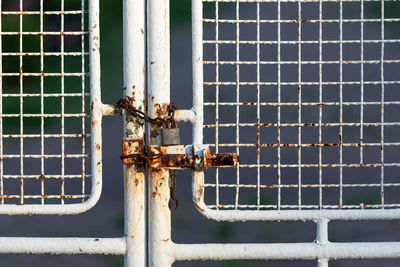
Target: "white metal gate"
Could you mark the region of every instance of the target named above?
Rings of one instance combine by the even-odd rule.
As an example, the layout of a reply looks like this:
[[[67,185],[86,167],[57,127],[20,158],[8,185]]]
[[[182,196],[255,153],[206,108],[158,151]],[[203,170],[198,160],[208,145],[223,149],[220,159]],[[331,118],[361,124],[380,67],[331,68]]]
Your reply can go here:
[[[112,107],[101,103],[100,88],[100,72],[99,5],[97,1],[30,1],[0,1],[0,18],[1,30],[0,47],[1,51],[0,100],[0,191],[1,197],[0,214],[14,215],[55,214],[61,215],[82,213],[93,207],[100,197],[102,188],[101,120],[103,116],[113,112]],[[1,237],[1,253],[11,253],[94,254],[98,253],[121,254],[126,250],[123,238],[111,239],[85,238],[45,238]]]
[[[400,23],[400,15],[389,12],[398,1],[370,0],[306,0],[192,0],[193,109],[176,111],[170,104],[170,55],[169,0],[123,0],[125,104],[109,105],[101,103],[100,80],[99,2],[81,0],[78,7],[63,0],[55,10],[44,0],[38,1],[36,7],[26,11],[23,0],[14,9],[4,10],[1,1],[0,76],[0,214],[76,214],[86,211],[95,205],[101,194],[102,162],[101,120],[104,115],[124,114],[124,137],[123,145],[125,213],[125,235],[119,238],[0,238],[0,252],[7,253],[105,254],[125,255],[125,266],[170,266],[174,261],[190,260],[263,259],[301,259],[317,261],[319,266],[327,266],[330,259],[400,258],[400,242],[338,243],[328,241],[328,223],[332,220],[380,220],[399,219],[398,135],[400,123],[398,117],[400,101],[398,69],[400,62],[400,37],[396,28]],[[318,224],[314,243],[230,244],[178,244],[171,241],[170,200],[174,169],[193,168],[193,201],[198,210],[209,219],[231,221],[312,220]],[[193,142],[185,146],[170,142],[174,120],[192,122]],[[80,142],[80,151],[71,151],[70,142]],[[32,192],[25,190],[30,182],[39,190]],[[361,192],[369,197],[351,198]],[[225,156],[228,161],[220,162],[218,156]],[[14,18],[18,21],[16,29],[11,22]],[[52,151],[54,142],[61,148]]]

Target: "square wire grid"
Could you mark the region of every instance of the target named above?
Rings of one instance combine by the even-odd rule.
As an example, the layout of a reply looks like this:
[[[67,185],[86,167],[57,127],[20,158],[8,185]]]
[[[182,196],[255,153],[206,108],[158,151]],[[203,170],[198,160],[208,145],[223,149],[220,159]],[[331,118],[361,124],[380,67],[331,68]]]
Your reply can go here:
[[[237,168],[218,168],[205,174],[205,202],[213,209],[373,209],[398,208],[400,204],[399,159],[400,113],[400,91],[398,70],[400,66],[400,2],[377,0],[347,0],[339,1],[317,0],[302,1],[286,0],[277,1],[267,0],[203,0],[204,118],[204,142],[214,148],[216,152],[239,153],[240,163]]]
[[[0,64],[0,156],[0,194],[1,204],[66,204],[82,202],[89,197],[87,193],[90,188],[88,150],[90,146],[89,138],[90,122],[88,111],[89,98],[88,59],[88,16],[86,0],[59,1],[34,0],[4,1],[0,2],[1,18],[0,49],[1,53]]]

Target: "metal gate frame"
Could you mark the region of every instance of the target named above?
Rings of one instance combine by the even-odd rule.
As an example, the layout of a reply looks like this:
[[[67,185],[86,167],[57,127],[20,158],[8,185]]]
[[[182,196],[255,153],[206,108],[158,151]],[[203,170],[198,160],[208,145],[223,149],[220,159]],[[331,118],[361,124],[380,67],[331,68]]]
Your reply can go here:
[[[101,127],[102,117],[114,114],[114,106],[101,103],[100,84],[100,44],[99,1],[96,0],[92,1],[88,1],[89,21],[89,33],[90,39],[89,43],[90,53],[90,74],[91,115],[92,125],[91,129],[92,171],[92,190],[89,199],[84,202],[77,204],[55,204],[51,205],[29,204],[25,205],[5,204],[0,206],[0,213],[10,215],[56,214],[61,215],[82,213],[90,209],[96,204],[100,197],[102,188],[102,150]],[[25,254],[110,254],[121,255],[126,252],[126,243],[124,238],[36,238],[14,237],[0,237],[0,253]],[[20,3],[21,10],[20,16],[23,16],[22,1]]]
[[[309,243],[238,244],[176,244],[171,239],[170,211],[168,207],[169,191],[167,180],[168,173],[164,170],[160,172],[150,172],[149,183],[149,245],[149,266],[170,266],[174,261],[189,260],[219,260],[248,259],[271,260],[286,259],[313,260],[318,262],[318,266],[328,266],[329,260],[338,259],[359,259],[400,258],[400,242],[368,242],[346,243],[330,242],[328,238],[328,224],[330,220],[383,220],[398,219],[400,215],[399,210],[332,210],[328,211],[318,210],[314,211],[298,210],[272,211],[216,210],[209,209],[204,202],[204,173],[200,171],[194,171],[193,178],[193,200],[198,210],[207,218],[219,221],[258,221],[281,220],[314,220],[317,226],[315,242]],[[149,1],[148,10],[148,30],[149,72],[149,108],[151,115],[155,115],[156,104],[169,104],[169,20],[164,17],[169,14],[169,1],[159,1]],[[202,39],[203,34],[202,25],[202,0],[192,0],[192,59],[193,81],[193,108],[189,110],[182,110],[177,113],[177,119],[181,121],[190,121],[193,125],[193,144],[202,144],[203,108],[203,74]],[[163,48],[157,46],[164,43]]]
[[[259,221],[282,220],[312,220],[316,221],[321,220],[383,220],[400,219],[400,210],[396,209],[384,209],[369,210],[365,209],[333,210],[287,210],[283,211],[273,210],[218,210],[210,209],[204,202],[204,176],[203,172],[195,172],[193,186],[193,200],[198,210],[207,218],[219,221],[246,221],[250,220]],[[192,1],[193,12],[192,15],[192,32],[193,48],[192,46],[193,56],[192,60],[193,68],[193,101],[194,105],[193,109],[194,115],[190,118],[193,125],[194,144],[203,144],[203,123],[204,119],[203,104],[203,25],[202,2],[211,2],[199,0],[200,1]],[[244,1],[238,0],[238,2],[280,2],[280,0],[268,1]],[[284,2],[298,2],[285,0]],[[236,2],[228,0],[223,2]],[[312,0],[312,2],[318,2],[318,0]]]
[[[396,258],[400,257],[400,242],[342,243],[328,242],[328,222],[332,219],[340,220],[361,219],[391,219],[398,218],[398,212],[377,211],[354,215],[348,212],[332,213],[323,211],[313,212],[302,211],[284,212],[270,212],[260,213],[256,211],[214,211],[207,209],[203,201],[202,187],[203,183],[203,172],[195,171],[193,178],[193,193],[195,205],[203,214],[212,219],[233,221],[238,220],[314,220],[317,224],[316,240],[312,243],[236,244],[176,244],[171,239],[171,228],[170,211],[168,207],[169,195],[168,179],[169,175],[167,167],[157,171],[150,171],[146,185],[145,169],[137,165],[129,164],[124,167],[125,225],[124,236],[120,238],[22,238],[0,237],[0,253],[61,254],[108,254],[125,256],[125,266],[170,266],[174,261],[189,260],[267,259],[298,259],[318,261],[318,266],[327,266],[330,259],[349,259]],[[169,37],[169,0],[148,0],[147,46],[148,56],[147,62],[149,115],[155,116],[161,107],[169,103],[170,78]],[[135,101],[134,105],[144,111],[145,107],[146,68],[145,49],[146,45],[145,0],[124,0],[123,14],[124,36],[124,84],[127,96],[134,96]],[[90,21],[90,37],[92,41],[90,49],[91,57],[93,120],[95,126],[92,135],[100,137],[101,131],[100,121],[102,115],[111,115],[114,111],[113,107],[101,104],[99,86],[99,1],[89,1],[89,11],[95,19]],[[193,80],[194,95],[193,99],[194,109],[177,111],[176,118],[181,121],[189,121],[193,123],[195,145],[202,143],[201,129],[203,116],[202,111],[202,52],[201,43],[196,41],[193,45],[193,73],[196,73]],[[192,0],[192,31],[194,40],[201,39],[202,0]],[[143,140],[145,131],[143,122],[124,119],[125,137],[135,140]],[[97,153],[92,164],[100,163],[94,170],[101,174],[101,153]],[[94,151],[100,147],[100,143],[93,142],[92,147]],[[40,213],[36,210],[27,210],[23,213]],[[58,209],[52,212],[60,213]]]
[[[60,215],[71,214],[76,214],[84,212],[92,208],[98,201],[100,197],[102,188],[102,168],[101,127],[102,117],[112,114],[112,106],[101,104],[100,79],[100,66],[99,13],[99,5],[98,1],[89,1],[89,17],[90,39],[89,43],[90,51],[90,83],[92,130],[91,137],[92,171],[92,190],[89,198],[82,203],[72,204],[56,204],[52,205],[32,204],[25,205],[5,204],[0,205],[0,214],[17,215],[22,215],[27,214],[31,215],[38,214],[56,214]],[[22,6],[22,0],[20,4],[21,13],[17,12],[12,12],[20,15],[20,20],[21,24],[23,15]],[[2,80],[0,80],[0,90],[3,90]],[[43,25],[43,9],[41,15]],[[2,47],[2,43],[0,39],[0,50]],[[3,129],[1,129],[1,135],[3,135]],[[22,24],[19,29],[22,31]],[[43,4],[41,1],[41,7],[43,8]],[[20,77],[23,78],[21,73]],[[26,34],[32,34],[31,32]]]

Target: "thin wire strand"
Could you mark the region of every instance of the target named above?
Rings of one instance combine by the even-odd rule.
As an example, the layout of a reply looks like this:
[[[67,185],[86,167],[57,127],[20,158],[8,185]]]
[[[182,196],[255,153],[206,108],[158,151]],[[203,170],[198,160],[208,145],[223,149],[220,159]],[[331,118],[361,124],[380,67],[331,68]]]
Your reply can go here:
[[[219,24],[218,20],[219,16],[219,1],[217,0],[215,4],[215,16],[216,20],[215,27],[215,40],[218,41],[219,39]],[[216,93],[215,117],[215,121],[218,125],[219,121],[219,84],[216,84],[215,89],[216,87],[215,95]],[[216,203],[219,207],[220,200],[219,202],[219,168],[216,168]],[[215,132],[215,143],[216,153],[220,152],[219,151],[219,129],[220,128],[216,127]],[[215,45],[215,58],[217,63],[219,62],[219,45],[217,42]],[[219,82],[219,65],[220,64],[216,64],[216,81]]]
[[[40,174],[41,180],[41,196],[42,194],[41,202],[42,206],[45,202],[45,172],[44,153],[45,155],[44,146],[45,146],[44,141],[44,128],[45,130],[44,123],[44,95],[43,97],[44,91],[44,78],[42,75],[40,78],[40,96],[41,108],[40,106],[41,112],[40,110],[41,119],[40,117],[41,123],[41,131],[40,135],[41,135],[40,139],[41,145],[41,176]],[[43,35],[40,35],[40,68],[40,72],[43,73],[44,71],[44,39]],[[40,32],[43,32],[43,0],[40,0]]]
[[[318,181],[320,186],[323,184],[322,183],[323,172],[322,163],[322,126],[323,106],[321,105],[319,106],[318,137],[318,142],[319,146],[318,153]],[[319,17],[320,21],[319,26],[319,61],[321,62],[322,60],[322,55],[323,51],[322,46],[322,38],[323,28],[322,19],[323,15],[322,6],[322,0],[320,0],[319,3]],[[323,67],[321,63],[320,62],[319,67],[319,102],[322,103],[323,101]],[[320,187],[319,192],[319,207],[321,210],[322,206],[322,189]]]
[[[21,95],[20,100],[20,136],[21,134],[20,141],[20,173],[21,177],[20,184],[20,204],[23,205],[24,203],[24,178],[23,180],[24,174],[24,162],[23,158],[24,150],[24,141],[23,137],[24,133],[24,127],[23,118],[22,114],[23,114],[24,103],[23,101],[24,99]],[[23,59],[22,55],[23,51],[23,36],[21,33],[19,40],[19,45],[20,53],[19,60],[20,66],[19,64],[20,78],[20,93],[22,96],[23,92]],[[20,33],[24,32],[23,31],[23,17],[22,13],[23,9],[23,0],[19,1],[20,6],[19,25]]]
[[[381,86],[381,134],[380,132],[381,138],[381,204],[383,209],[385,207],[384,184],[384,168],[385,164],[384,157],[384,126],[385,118],[384,109],[385,105],[383,104],[385,99],[385,86],[383,83]],[[384,11],[385,13],[384,4],[385,4],[384,0],[382,0],[380,4],[381,4],[381,40],[385,40],[385,26],[383,18],[384,18]],[[384,50],[385,46],[384,42],[381,42],[381,64],[380,68],[381,80],[383,81],[385,80],[384,75],[384,65],[383,61],[385,56]]]
[[[361,22],[360,27],[360,39],[361,43],[360,60],[361,61],[360,68],[360,82],[361,80],[360,89],[360,144],[363,144],[364,136],[364,124],[363,126],[364,118],[364,0],[361,0],[360,13]],[[360,150],[360,164],[363,164],[364,160],[364,152],[363,145],[361,145]]]
[[[340,75],[339,79],[341,84],[339,86],[339,99],[340,103],[339,108],[339,118],[341,126],[339,126],[339,140],[340,144],[339,149],[339,164],[343,165],[343,108],[343,83],[342,85],[343,79],[343,43],[342,45],[343,37],[343,2],[340,2],[339,5],[339,24],[340,40],[339,49],[340,49],[339,53],[339,57],[340,61],[339,68]],[[343,206],[343,169],[344,168],[340,167],[339,172],[339,182],[340,186],[339,193],[339,206]]]
[[[4,176],[3,178],[4,170],[4,164],[2,159],[4,142],[3,139],[3,116],[2,118],[3,110],[3,78],[0,74],[0,153],[1,157],[0,164],[0,188],[1,204],[4,204]],[[3,61],[3,57],[0,53],[0,71],[2,74],[3,70],[2,61]],[[3,51],[2,44],[3,37],[0,33],[0,51]],[[0,32],[2,32],[2,16],[0,16]],[[2,4],[3,6],[2,0],[0,0],[0,13],[2,10]]]
[[[240,152],[238,144],[240,143],[239,130],[239,122],[240,118],[239,115],[240,111],[239,106],[239,102],[240,84],[239,86],[240,78],[240,67],[237,63],[236,68],[236,153],[239,157]],[[236,1],[236,21],[237,19],[236,28],[236,61],[240,61],[240,46],[239,42],[240,30],[240,26],[239,22],[240,14],[239,1]],[[235,206],[237,207],[239,203],[239,196],[240,174],[240,169],[239,164],[236,168],[236,182],[237,186],[236,189],[235,202]]]
[[[302,87],[301,83],[302,79],[302,56],[301,52],[302,48],[301,44],[302,34],[302,5],[300,0],[298,3],[298,22],[299,20],[298,27],[298,38],[299,42],[298,47],[298,80],[299,84],[298,89],[298,122],[301,126],[302,120]],[[300,208],[302,203],[301,199],[302,195],[301,189],[302,179],[302,171],[301,167],[298,168],[298,199],[297,201]],[[297,158],[298,156],[298,162],[300,167],[302,161],[301,153],[302,153],[301,147],[302,141],[302,129],[299,125],[298,130],[298,153]]]
[[[280,210],[281,200],[281,186],[280,188],[281,182],[281,145],[280,147],[281,141],[281,107],[282,106],[278,105],[277,119],[277,142],[278,146],[277,151],[278,155],[277,156],[277,178],[278,190],[277,209]],[[280,104],[281,100],[281,42],[281,26],[280,22],[281,10],[281,4],[280,0],[277,0],[277,13],[278,19],[277,30],[278,34],[277,36],[278,40],[277,45],[277,62],[278,60],[277,69],[277,81],[278,89],[277,87],[278,93],[278,104]]]
[[[260,43],[259,45],[260,37],[260,3],[257,3],[257,42],[258,40],[257,47],[257,126],[257,160],[257,165],[261,165],[260,152],[260,145],[261,141],[260,132],[260,126],[259,126],[261,122],[260,111],[260,84],[259,86],[260,78]],[[261,182],[260,180],[261,170],[259,166],[257,169],[257,206],[259,207],[261,203],[260,202],[261,195],[260,194],[260,186]]]
[[[81,108],[82,113],[86,113],[85,90],[86,90],[85,85],[85,55],[84,57],[85,51],[85,35],[81,35],[81,54],[82,76],[81,85],[82,89],[81,93],[82,109]],[[82,159],[82,166],[81,164],[82,172],[82,189],[81,191],[82,195],[85,195],[85,189],[86,183],[85,179],[86,169],[86,159],[84,156]],[[82,117],[82,125],[81,123],[82,131],[82,154],[86,154],[86,139],[84,135],[86,131],[85,124],[86,122],[85,117]],[[85,1],[81,0],[81,31],[83,32],[85,29]],[[82,198],[82,202],[84,201]]]
[[[64,204],[65,186],[65,177],[64,179],[65,171],[65,138],[61,136],[61,176],[62,174],[61,183],[61,204]],[[62,33],[61,38],[61,73],[61,94],[64,94],[64,89],[65,91],[64,84],[65,86],[64,69],[64,61],[65,59],[63,54],[64,50],[64,36]],[[63,135],[65,132],[65,116],[64,118],[65,110],[65,97],[61,95],[61,134]],[[64,19],[65,21],[64,12],[64,0],[61,0],[61,33],[65,32],[64,31]]]

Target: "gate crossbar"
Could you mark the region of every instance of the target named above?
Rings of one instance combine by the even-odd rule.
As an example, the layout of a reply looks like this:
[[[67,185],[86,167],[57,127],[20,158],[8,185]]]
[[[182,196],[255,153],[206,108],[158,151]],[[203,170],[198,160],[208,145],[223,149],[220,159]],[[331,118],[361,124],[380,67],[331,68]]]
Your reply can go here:
[[[56,238],[35,238],[13,237],[0,237],[0,253],[25,254],[94,254],[117,255],[124,255],[126,252],[126,243],[124,238]]]
[[[370,242],[340,243],[332,242],[320,243],[316,241],[312,243],[295,243],[289,244],[285,243],[263,244],[178,244],[171,242],[167,242],[164,248],[167,255],[170,261],[203,260],[279,260],[285,259],[292,260],[323,260],[327,261],[335,259],[359,259],[398,258],[400,254],[400,242]],[[124,255],[127,253],[126,248],[126,238],[32,238],[10,237],[0,237],[0,253],[25,254],[85,254]]]

